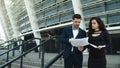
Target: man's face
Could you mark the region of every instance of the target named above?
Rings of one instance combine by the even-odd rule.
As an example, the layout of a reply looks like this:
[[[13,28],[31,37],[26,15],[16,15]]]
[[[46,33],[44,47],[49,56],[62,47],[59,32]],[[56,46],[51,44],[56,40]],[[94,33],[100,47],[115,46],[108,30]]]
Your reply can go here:
[[[80,24],[81,19],[75,18],[71,21],[73,21],[73,27],[76,29],[78,29]]]

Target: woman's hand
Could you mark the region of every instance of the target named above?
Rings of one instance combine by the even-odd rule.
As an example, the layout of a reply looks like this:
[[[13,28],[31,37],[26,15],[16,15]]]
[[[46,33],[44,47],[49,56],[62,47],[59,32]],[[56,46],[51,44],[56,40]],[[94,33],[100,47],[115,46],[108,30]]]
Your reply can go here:
[[[81,53],[83,51],[84,47],[82,46],[77,46],[78,49]]]
[[[98,49],[101,50],[103,48],[99,46],[98,45]]]

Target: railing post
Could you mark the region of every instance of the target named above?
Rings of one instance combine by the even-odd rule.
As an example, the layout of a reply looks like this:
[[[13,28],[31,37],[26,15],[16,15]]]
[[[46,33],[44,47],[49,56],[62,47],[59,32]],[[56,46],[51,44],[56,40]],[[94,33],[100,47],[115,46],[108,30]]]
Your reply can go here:
[[[8,68],[11,68],[11,62],[8,66]]]
[[[12,53],[12,56],[15,56],[15,49],[13,49]],[[15,45],[15,41],[14,44],[13,43],[12,48],[14,48]]]
[[[9,58],[9,52],[7,52],[7,57],[6,62],[8,62]]]
[[[63,51],[62,50],[62,43],[60,43],[60,48],[59,52]],[[62,57],[60,57],[60,60],[62,60]],[[59,42],[60,42],[60,41],[59,40]]]
[[[8,51],[9,49],[9,44],[8,46]]]
[[[23,57],[21,57],[20,62],[20,68],[22,68],[23,64]]]
[[[15,56],[15,49],[13,49],[12,54],[12,56]]]
[[[42,50],[41,52],[41,47],[42,46],[38,47],[39,53],[39,60],[41,58],[41,54]],[[40,44],[38,45],[41,45],[42,41],[40,38]]]
[[[7,52],[7,56],[6,61],[7,63],[9,59],[9,52]],[[8,44],[8,49],[9,51],[10,47]]]
[[[42,53],[41,64],[41,68],[45,67],[44,66],[44,45],[41,46]]]
[[[41,47],[39,47],[39,60],[41,57]]]
[[[22,68],[23,64],[23,55],[20,59],[20,68]],[[21,46],[21,54],[23,54],[23,46]]]

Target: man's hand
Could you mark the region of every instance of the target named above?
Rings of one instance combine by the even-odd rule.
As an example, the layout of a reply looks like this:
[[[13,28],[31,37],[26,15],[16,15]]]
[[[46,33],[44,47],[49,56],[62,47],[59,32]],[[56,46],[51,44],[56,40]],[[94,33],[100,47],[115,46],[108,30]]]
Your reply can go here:
[[[80,52],[82,52],[84,48],[83,46],[79,46],[77,47]]]

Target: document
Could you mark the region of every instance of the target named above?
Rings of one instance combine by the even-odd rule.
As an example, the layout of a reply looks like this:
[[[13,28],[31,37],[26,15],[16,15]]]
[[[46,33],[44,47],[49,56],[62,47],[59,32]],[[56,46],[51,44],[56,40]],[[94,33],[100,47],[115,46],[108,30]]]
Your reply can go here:
[[[92,47],[97,48],[102,48],[106,47],[106,45],[102,45],[98,46],[91,44],[90,44]]]
[[[74,47],[81,46],[85,46],[89,44],[88,41],[88,37],[84,38],[78,39],[72,39],[71,42],[72,46],[76,46]]]

